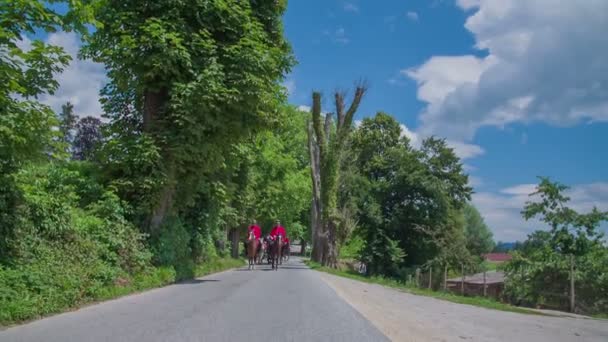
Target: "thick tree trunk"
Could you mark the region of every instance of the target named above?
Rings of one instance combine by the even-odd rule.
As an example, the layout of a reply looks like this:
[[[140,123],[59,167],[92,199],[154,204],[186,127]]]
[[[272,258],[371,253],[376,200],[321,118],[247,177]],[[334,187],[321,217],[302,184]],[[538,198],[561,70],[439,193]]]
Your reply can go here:
[[[146,90],[144,93],[143,123],[144,132],[151,132],[153,129],[155,124],[158,120],[165,109],[168,101],[168,91],[166,88],[162,88],[158,90]]]
[[[231,230],[231,255],[234,259],[239,257],[239,245],[240,229],[236,228],[235,228]]]
[[[173,206],[173,202],[176,189],[174,167],[172,164],[172,158],[162,151],[164,161],[166,170],[168,169],[166,183],[161,190],[158,203],[152,210],[149,222],[149,228],[151,232],[156,232],[162,224],[167,216],[170,212]],[[145,90],[144,95],[143,122],[143,129],[145,133],[152,133],[157,122],[167,107],[168,99],[168,89],[162,88],[158,90]]]
[[[339,178],[339,164],[351,129],[353,117],[366,90],[365,85],[359,84],[356,89],[354,98],[348,110],[344,112],[344,95],[340,93],[335,94],[338,123],[335,135],[331,135],[332,121],[332,114],[326,114],[324,124],[321,119],[321,94],[313,91],[312,121],[309,125],[308,129],[309,147],[311,159],[311,173],[313,184],[313,210],[311,214],[313,233],[313,247],[312,260],[320,262],[325,266],[336,267],[338,258],[337,229],[339,219],[336,214],[338,209],[337,197]]]
[[[312,248],[311,259],[316,262],[322,262],[324,251],[324,245],[321,243],[322,239],[323,229],[321,225],[322,205],[320,195],[320,182],[321,178],[320,169],[320,163],[319,150],[314,137],[312,122],[308,124],[308,129],[309,151],[311,166],[312,192],[311,219],[312,243]]]

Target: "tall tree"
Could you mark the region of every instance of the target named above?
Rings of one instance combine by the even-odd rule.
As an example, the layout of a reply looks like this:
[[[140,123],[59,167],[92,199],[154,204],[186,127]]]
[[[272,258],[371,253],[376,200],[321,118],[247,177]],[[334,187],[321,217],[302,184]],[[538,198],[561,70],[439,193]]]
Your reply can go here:
[[[74,137],[74,130],[78,120],[74,112],[74,106],[69,102],[65,103],[67,104],[62,105],[62,109],[59,115],[59,131],[61,135],[61,140],[66,144],[69,149],[73,143]]]
[[[466,247],[471,253],[471,254],[479,256],[485,253],[491,252],[494,248],[493,234],[485,223],[483,218],[475,207],[471,204],[466,204],[463,209],[465,224]]]
[[[345,94],[340,92],[334,94],[337,121],[335,125],[335,131],[332,132],[333,124],[332,119],[333,115],[329,113],[325,114],[325,123],[321,117],[321,93],[313,92],[312,120],[309,126],[309,144],[311,156],[311,171],[313,186],[313,207],[312,211],[313,243],[312,259],[325,265],[336,266],[338,254],[337,242],[338,242],[337,230],[340,224],[340,216],[338,208],[338,190],[340,179],[340,162],[345,152],[352,127],[353,118],[360,103],[367,90],[366,85],[360,84],[356,86],[352,101],[347,110],[345,106]]]
[[[403,137],[399,123],[387,113],[378,113],[375,117],[364,119],[353,135],[352,141],[360,176],[352,190],[352,196],[358,199],[359,232],[365,242],[361,252],[362,259],[367,262],[369,272],[397,276],[401,267],[428,265],[432,262],[453,263],[467,258],[464,235],[464,218],[459,208],[464,204],[461,199],[470,197],[470,189],[462,186],[467,181],[457,157],[440,139],[433,139],[422,143],[424,148],[420,151],[411,147],[407,137]]]
[[[18,199],[14,185],[12,174],[24,164],[31,161],[44,159],[57,150],[54,144],[59,135],[52,128],[58,124],[56,116],[49,107],[37,101],[37,97],[45,93],[53,94],[59,85],[53,75],[62,71],[70,61],[70,57],[61,47],[46,43],[39,39],[30,39],[27,35],[34,36],[40,32],[54,32],[59,29],[70,30],[76,29],[82,32],[84,28],[83,22],[91,18],[90,9],[77,0],[63,1],[52,1],[56,3],[70,3],[67,12],[59,13],[48,6],[48,2],[32,0],[0,1],[0,261],[8,251],[7,244],[13,233],[14,214]]]
[[[102,123],[100,119],[88,116],[79,120],[75,127],[76,131],[73,142],[73,158],[77,160],[93,160],[97,148],[99,147],[103,137],[101,129]]]
[[[152,231],[156,231],[166,216],[174,212],[176,199],[186,203],[202,178],[201,173],[219,169],[232,144],[240,142],[253,129],[264,126],[278,119],[278,107],[285,95],[280,81],[294,63],[290,47],[284,38],[281,17],[286,8],[286,1],[252,1],[220,0],[179,2],[167,0],[153,1],[129,0],[101,0],[97,17],[101,24],[92,36],[84,50],[85,54],[106,65],[111,83],[106,88],[105,110],[116,121],[135,116],[143,132],[159,153],[160,158],[154,162],[163,178],[149,215],[148,225]]]

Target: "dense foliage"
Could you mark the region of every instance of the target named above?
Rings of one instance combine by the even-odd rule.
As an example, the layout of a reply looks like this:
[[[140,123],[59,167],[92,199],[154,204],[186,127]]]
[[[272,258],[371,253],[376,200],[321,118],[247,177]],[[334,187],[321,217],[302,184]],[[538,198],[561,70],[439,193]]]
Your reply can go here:
[[[464,221],[461,211],[471,193],[467,177],[462,170],[462,164],[443,140],[432,138],[425,140],[419,150],[412,147],[395,119],[384,113],[378,113],[375,117],[364,119],[353,135],[352,143],[359,175],[353,179],[353,194],[358,200],[358,233],[364,241],[360,257],[368,263],[369,273],[397,276],[409,267],[440,262],[456,263],[468,257],[467,248],[459,248],[465,246]]]
[[[304,236],[303,213],[308,211],[310,193],[305,125],[306,115],[285,104],[285,92],[280,83],[294,61],[288,44],[283,37],[281,16],[286,6],[285,1],[264,2],[219,0],[199,2],[151,1],[53,1],[19,0],[0,3],[0,322],[27,319],[82,303],[190,277],[216,265],[231,265],[213,261],[228,254],[227,232],[241,230],[254,217],[267,222],[280,217],[295,236]],[[84,40],[83,56],[105,64],[110,83],[101,91],[105,119],[81,117],[68,102],[58,114],[36,100],[39,95],[51,94],[59,87],[55,77],[72,59],[60,48],[32,38],[36,32],[50,33],[58,30],[76,30]]]

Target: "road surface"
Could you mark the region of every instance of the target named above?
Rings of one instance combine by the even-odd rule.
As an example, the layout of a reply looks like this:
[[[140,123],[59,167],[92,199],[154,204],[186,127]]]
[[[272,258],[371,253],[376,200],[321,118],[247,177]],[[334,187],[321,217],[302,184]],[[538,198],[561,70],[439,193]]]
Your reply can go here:
[[[241,341],[245,342],[264,341],[409,341],[532,341],[545,342],[578,341],[583,342],[608,341],[608,321],[598,320],[525,315],[457,304],[426,297],[412,295],[377,285],[364,283],[310,270],[296,257],[277,271],[271,271],[267,265],[250,272],[244,268],[154,290],[87,307],[80,310],[47,318],[0,332],[0,342],[25,341],[65,342],[74,341]]]
[[[608,342],[608,320],[601,320],[578,318],[553,317],[523,314],[493,310],[467,305],[458,304],[427,297],[413,295],[378,285],[360,282],[323,273],[321,277],[336,290],[338,294],[352,305],[392,340],[399,341],[512,341],[555,342],[568,341],[591,342]]]
[[[388,341],[385,336],[336,294],[321,278],[320,274],[310,270],[295,257],[277,271],[271,271],[267,265],[250,272],[245,268],[213,275],[189,282],[169,286],[83,308],[79,310],[47,318],[0,332],[0,342],[25,341],[63,342],[104,341],[168,341],[172,342],[189,341],[240,341],[244,342],[263,341]]]

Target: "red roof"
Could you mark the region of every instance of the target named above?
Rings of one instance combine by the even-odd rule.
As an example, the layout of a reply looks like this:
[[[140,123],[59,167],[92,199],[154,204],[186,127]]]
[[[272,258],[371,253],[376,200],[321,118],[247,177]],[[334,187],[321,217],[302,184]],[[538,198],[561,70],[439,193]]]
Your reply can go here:
[[[486,260],[489,261],[500,262],[509,261],[513,258],[510,254],[506,253],[489,253],[483,255]]]

